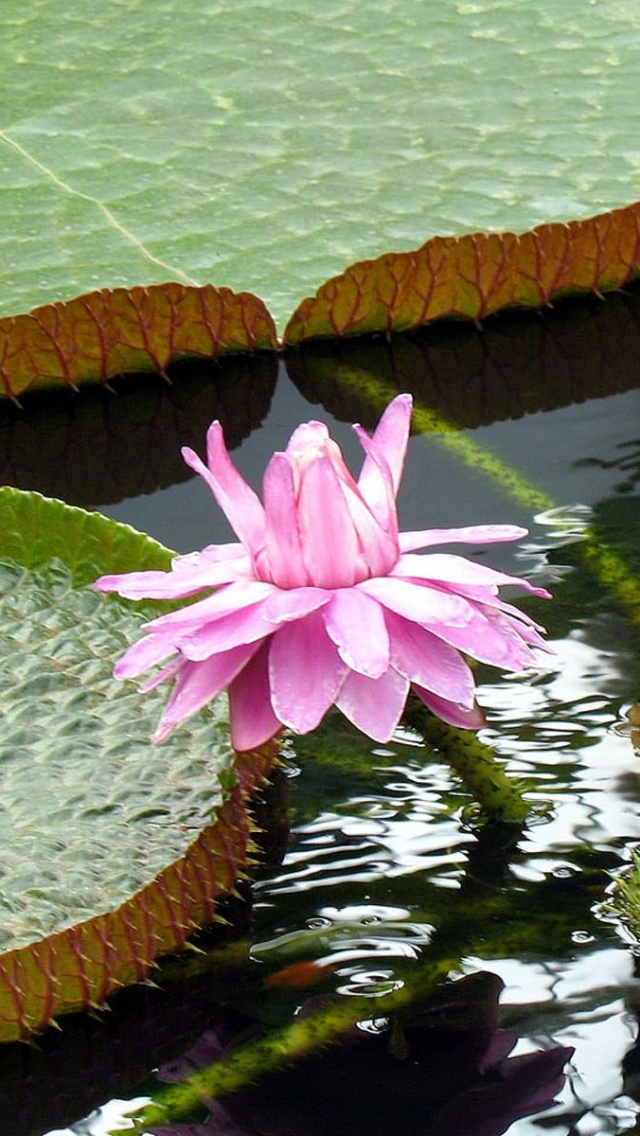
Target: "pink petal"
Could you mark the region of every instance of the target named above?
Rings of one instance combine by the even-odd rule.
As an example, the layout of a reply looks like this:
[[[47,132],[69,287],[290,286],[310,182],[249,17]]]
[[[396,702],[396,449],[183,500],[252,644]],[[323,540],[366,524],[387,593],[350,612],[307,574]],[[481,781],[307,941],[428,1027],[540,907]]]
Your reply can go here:
[[[301,480],[298,498],[298,523],[307,577],[310,582],[320,587],[334,588],[351,586],[356,580],[356,562],[358,547],[355,527],[338,477],[332,463],[325,456],[310,460],[305,466]]]
[[[399,536],[400,548],[402,552],[407,552],[437,544],[450,543],[465,543],[480,544],[516,540],[520,539],[528,534],[528,530],[515,525],[479,525],[448,529],[432,529],[402,532]]]
[[[175,638],[176,644],[183,655],[192,662],[200,662],[220,653],[226,652],[243,644],[254,643],[271,635],[274,631],[273,625],[265,620],[263,612],[264,604],[260,603],[239,610],[191,629],[187,629]]]
[[[357,588],[335,590],[331,601],[323,610],[325,628],[338,649],[338,653],[349,668],[372,678],[380,677],[389,667],[389,637],[382,609],[377,602]]]
[[[281,730],[282,724],[274,714],[271,703],[268,668],[268,659],[271,643],[264,643],[230,685],[229,692],[232,746],[239,752],[255,749],[264,744]]]
[[[494,594],[490,590],[463,585],[457,585],[456,593],[467,598],[474,604],[489,609],[485,614],[490,618],[491,608],[501,612],[517,621],[521,634],[525,634],[525,628],[530,630],[534,636],[536,632],[544,632],[544,628],[539,625],[525,612]],[[536,635],[537,641],[536,645],[550,651],[549,646]],[[544,589],[537,589],[537,594],[542,594],[542,598],[551,598],[549,593],[546,593]]]
[[[475,684],[471,670],[457,650],[427,630],[392,613],[386,613],[391,645],[391,663],[396,670],[411,681],[446,699],[470,707],[474,704]]]
[[[454,627],[443,624],[432,624],[430,630],[436,636],[479,661],[514,672],[537,665],[537,659],[527,644],[525,636],[521,634],[515,624],[486,609],[485,613],[479,606],[464,627]]]
[[[384,675],[376,679],[369,678],[354,672],[350,672],[344,682],[335,703],[349,720],[367,735],[377,741],[386,742],[390,739],[402,715],[410,683],[391,667]]]
[[[388,527],[384,527],[371,511],[354,482],[342,481],[342,488],[357,535],[359,549],[358,564],[364,566],[364,572],[360,566],[356,574],[356,579],[371,576],[384,576],[398,559],[397,526],[394,509],[392,514],[388,519]]]
[[[302,424],[295,429],[290,438],[285,453],[295,460],[296,456],[303,454],[308,448],[318,448],[322,450],[326,442],[330,440],[330,435],[326,424],[313,420]]]
[[[369,563],[371,575],[384,575],[398,555],[398,528],[396,498],[403,470],[409,434],[412,405],[411,395],[400,395],[387,407],[371,439],[360,426],[354,426],[366,456],[358,482],[358,489],[372,514],[385,533],[393,540],[393,557],[387,560],[384,569]]]
[[[511,617],[507,615],[506,618],[511,629],[530,647],[551,654],[555,653],[553,647],[548,643],[544,641],[539,632],[544,632],[544,629],[531,621],[521,618]],[[497,626],[502,627],[502,617],[499,621],[489,610],[488,619]],[[518,616],[522,616],[523,612],[518,612]],[[504,605],[508,607],[512,605]]]
[[[333,592],[319,588],[307,587],[300,587],[287,590],[278,590],[265,601],[263,607],[264,618],[271,624],[277,625],[299,619],[328,604],[332,600]]]
[[[470,709],[445,700],[415,684],[412,688],[430,710],[438,717],[447,723],[456,727],[475,730],[483,728],[486,724],[484,713],[476,702]]]
[[[395,557],[397,557],[399,549],[398,540],[398,524],[396,500],[391,472],[384,455],[375,453],[372,449],[372,441],[363,431],[359,431],[362,445],[368,455],[358,485],[367,506],[381,528],[393,540]]]
[[[154,674],[138,687],[141,693],[147,693],[163,683],[175,678],[179,673],[185,663],[183,657],[178,655],[162,669]]]
[[[531,593],[547,598],[550,594],[544,589],[534,587],[526,579],[512,576],[454,554],[436,554],[418,555],[404,554],[399,559],[391,571],[391,575],[406,578],[417,578],[444,584],[450,590],[456,591],[459,584],[487,588],[495,592],[499,586],[514,585],[523,588]]]
[[[240,557],[246,557],[246,551],[240,542],[232,542],[221,545],[217,544],[206,545],[198,551],[176,556],[172,562],[172,569],[178,570],[202,558],[210,559],[215,562]]]
[[[146,599],[174,599],[187,597],[201,590],[228,583],[240,577],[245,578],[251,573],[251,562],[241,544],[218,546],[217,554],[213,552],[214,546],[197,553],[175,558],[170,571],[146,571],[103,576],[94,583],[94,589],[101,592],[118,592],[122,597],[133,600]]]
[[[146,635],[141,639],[133,644],[118,661],[115,665],[113,671],[114,677],[118,679],[124,679],[136,677],[152,666],[156,665],[175,653],[176,649],[172,643],[165,637],[157,635]]]
[[[243,643],[249,643],[271,635],[280,624],[299,619],[329,602],[331,594],[320,589],[304,588],[287,591],[271,590],[270,594],[256,604],[234,610],[220,618],[204,622],[199,626],[186,629],[185,633],[176,638],[176,643],[187,658],[195,661],[205,659],[220,651],[226,651]]]
[[[256,644],[241,646],[205,661],[196,663],[184,661],[178,675],[172,692],[165,708],[153,740],[157,743],[163,740],[176,725],[202,708],[218,696],[223,689],[228,686],[259,648]]]
[[[467,622],[471,605],[467,600],[436,588],[391,576],[384,578],[375,578],[363,581],[357,585],[358,589],[375,599],[386,608],[414,622],[423,624],[440,623],[449,623],[463,626]]]
[[[298,733],[305,733],[315,728],[333,702],[348,672],[347,666],[340,657],[336,648],[324,628],[322,613],[316,612],[297,622],[283,625],[274,635],[270,643],[269,670],[272,706],[279,719]]]
[[[346,587],[370,575],[385,575],[398,556],[397,531],[394,508],[391,530],[387,531],[370,509],[346,465],[338,446],[328,435],[327,428],[314,421],[297,428],[286,451],[292,467],[296,496],[297,527],[308,581],[323,587]]]
[[[402,394],[395,397],[385,410],[371,439],[367,437],[359,426],[354,427],[367,455],[358,483],[364,497],[375,513],[374,502],[379,488],[378,471],[375,467],[383,464],[390,472],[393,496],[397,495],[404,467],[409,434],[413,400],[409,394]]]
[[[285,454],[275,453],[269,462],[264,475],[263,490],[266,520],[264,554],[267,577],[284,589],[311,583],[304,561],[296,506],[294,474],[290,461]],[[257,570],[263,569],[259,556]]]
[[[144,629],[156,632],[165,632],[176,636],[192,629],[196,630],[206,622],[213,621],[251,606],[273,595],[277,590],[274,585],[254,580],[240,580],[232,583],[201,600],[180,609],[158,617],[144,625]]]
[[[259,498],[236,469],[228,454],[220,421],[214,421],[209,428],[207,435],[207,467],[192,449],[184,447],[181,452],[186,463],[206,481],[234,530],[244,546],[253,557],[264,543],[264,510]]]

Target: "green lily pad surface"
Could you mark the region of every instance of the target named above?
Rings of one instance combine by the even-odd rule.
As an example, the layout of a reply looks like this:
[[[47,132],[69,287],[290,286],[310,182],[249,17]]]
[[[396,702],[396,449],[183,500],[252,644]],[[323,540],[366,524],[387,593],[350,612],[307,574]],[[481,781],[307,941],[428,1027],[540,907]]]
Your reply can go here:
[[[100,572],[169,564],[169,552],[127,527],[35,495],[5,489],[0,491],[0,830],[3,851],[0,884],[0,1040],[42,1025],[60,1010],[102,1000],[111,989],[134,977],[142,977],[156,955],[182,945],[195,924],[213,915],[215,897],[231,887],[245,858],[250,826],[241,793],[251,786],[251,775],[236,772],[236,756],[229,743],[226,700],[222,699],[157,748],[149,743],[167,693],[161,689],[141,697],[135,684],[115,682],[111,673],[114,662],[139,634],[140,622],[158,611],[94,593],[90,583]],[[260,774],[260,760],[256,757],[253,780]]]
[[[189,0],[86,0],[80,5],[4,0],[1,47],[0,192],[4,228],[0,245],[1,315],[100,288],[158,283],[168,278],[256,292],[282,323],[302,297],[355,260],[414,247],[431,236],[491,229],[527,230],[542,221],[584,218],[637,199],[640,171],[634,98],[640,31],[635,0],[541,0],[533,6],[514,0],[438,0],[409,6],[397,0],[268,1],[227,4]]]

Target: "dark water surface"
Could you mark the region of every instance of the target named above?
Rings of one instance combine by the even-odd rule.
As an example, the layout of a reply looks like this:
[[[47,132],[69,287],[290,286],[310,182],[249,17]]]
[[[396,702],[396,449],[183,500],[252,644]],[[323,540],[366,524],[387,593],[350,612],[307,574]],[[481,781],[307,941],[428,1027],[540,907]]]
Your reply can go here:
[[[549,318],[498,322],[483,333],[463,327],[386,343],[347,344],[335,355],[327,347],[293,356],[279,366],[270,358],[176,371],[171,389],[155,378],[112,394],[86,392],[74,400],[49,397],[0,417],[4,481],[62,497],[136,526],[181,552],[229,538],[229,529],[206,488],[180,465],[178,445],[186,442],[203,453],[205,426],[219,415],[236,446],[234,461],[257,488],[270,453],[283,447],[296,424],[314,416],[327,421],[355,471],[361,452],[347,422],[360,421],[371,428],[393,390],[412,390],[426,431],[413,437],[400,499],[402,529],[494,522],[523,523],[531,533],[521,545],[464,551],[551,588],[555,600],[525,604],[547,626],[555,654],[543,659],[541,673],[510,679],[483,670],[478,693],[490,723],[481,736],[506,762],[510,774],[530,780],[532,802],[551,801],[552,809],[521,830],[477,823],[471,801],[448,766],[410,730],[381,748],[332,721],[316,735],[289,741],[285,794],[292,829],[281,865],[274,856],[257,874],[252,907],[237,935],[251,943],[251,961],[238,985],[238,1003],[271,1024],[281,1022],[310,994],[338,992],[343,998],[395,989],[408,980],[436,935],[458,935],[463,974],[487,970],[503,979],[503,1022],[518,1033],[517,1054],[569,1045],[576,1048],[560,1103],[551,1113],[514,1122],[509,1136],[585,1136],[634,1130],[640,1107],[634,1050],[640,992],[633,953],[601,909],[610,878],[640,841],[639,757],[624,726],[624,712],[640,695],[638,625],[583,555],[585,527],[591,525],[600,548],[616,551],[640,597],[640,304],[632,294],[600,305],[575,306]],[[214,1021],[220,989],[212,972],[168,986],[160,1001],[149,991],[140,1003],[115,1000],[116,1025],[92,1024],[90,1045],[77,1021],[64,1026],[63,1041],[45,1039],[38,1054],[13,1045],[0,1054],[0,1094],[17,1102],[17,1084],[29,1086],[31,1121],[17,1111],[0,1131],[36,1136],[52,1130],[99,1136],[122,1114],[117,1105],[101,1111],[108,1097],[133,1097],[152,1067],[179,1054]],[[264,977],[302,960],[326,966],[310,989],[265,984]],[[83,1124],[65,1128],[94,1108],[100,1111]]]

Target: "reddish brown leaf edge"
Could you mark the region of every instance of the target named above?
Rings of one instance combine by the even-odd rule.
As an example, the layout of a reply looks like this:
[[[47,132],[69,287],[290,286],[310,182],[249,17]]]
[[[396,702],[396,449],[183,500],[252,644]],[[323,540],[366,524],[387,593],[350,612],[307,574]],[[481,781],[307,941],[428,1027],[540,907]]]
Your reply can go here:
[[[275,755],[275,743],[255,752],[239,756],[235,767],[239,779],[216,815],[215,823],[203,830],[186,852],[117,910],[106,912],[33,943],[0,955],[0,1043],[21,1039],[54,1024],[57,1016],[76,1010],[104,1005],[106,999],[120,988],[145,979],[159,957],[182,949],[195,930],[214,919],[217,902],[232,890],[250,856],[253,826],[250,811],[250,797],[270,771]]]
[[[230,352],[276,351],[312,339],[407,331],[444,319],[468,319],[477,322],[506,309],[540,309],[568,295],[600,294],[621,288],[640,275],[640,202],[578,221],[544,223],[527,232],[476,233],[455,237],[433,237],[413,251],[386,254],[356,263],[323,284],[314,296],[303,300],[289,320],[281,340],[265,303],[255,295],[209,284],[199,287],[170,282],[146,287],[105,289],[35,308],[29,313],[0,318],[0,396],[16,399],[25,391],[62,385],[73,388],[88,382],[105,382],[124,373],[164,371],[171,363],[184,358],[214,358]]]
[[[275,325],[263,302],[253,294],[207,285],[199,287],[172,282],[146,287],[104,289],[33,309],[30,313],[0,318],[0,395],[17,400],[24,391],[63,385],[72,388],[88,382],[105,382],[118,375],[137,372],[163,372],[172,361],[191,357],[214,358],[230,352],[251,352],[278,349]]]
[[[505,309],[542,308],[565,296],[589,293],[602,294],[622,287],[640,275],[640,202],[583,220],[564,223],[545,223],[525,233],[478,233],[455,237],[434,237],[414,251],[388,254],[355,264],[322,285],[314,297],[304,299],[292,316],[284,332],[284,342],[289,346],[316,337],[335,337],[381,332],[389,333],[414,329],[444,318],[465,318],[478,322]]]

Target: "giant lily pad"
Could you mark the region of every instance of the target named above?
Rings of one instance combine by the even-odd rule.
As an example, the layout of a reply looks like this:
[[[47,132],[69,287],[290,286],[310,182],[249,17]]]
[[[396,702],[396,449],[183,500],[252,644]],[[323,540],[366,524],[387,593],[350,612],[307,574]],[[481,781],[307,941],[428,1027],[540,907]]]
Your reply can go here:
[[[391,253],[355,264],[327,282],[298,306],[284,330],[284,344],[292,347],[310,339],[405,331],[452,318],[479,321],[509,309],[541,309],[564,297],[617,290],[636,279],[640,271],[640,202],[624,208],[569,224],[544,224],[526,233],[476,233],[454,238],[432,238],[418,249],[405,253]],[[14,399],[27,390],[101,382],[130,371],[164,371],[169,364],[180,359],[217,357],[228,353],[279,349],[275,325],[263,302],[251,293],[234,294],[228,289],[198,288],[169,283],[155,287],[105,290],[46,306],[15,317],[0,317],[0,395]]]
[[[0,129],[0,181],[5,229],[0,245],[0,393],[14,398],[33,387],[108,379],[123,370],[161,369],[177,357],[276,347],[274,324],[256,291],[283,323],[297,303],[284,338],[291,344],[309,337],[407,329],[449,314],[477,319],[512,305],[542,305],[569,291],[618,287],[638,272],[637,206],[627,206],[638,190],[635,127],[627,93],[635,80],[639,39],[632,0],[609,5],[543,0],[530,13],[514,0],[419,5],[409,14],[393,0],[366,0],[349,8],[270,0],[268,21],[257,3],[204,9],[193,0],[140,0],[134,7],[87,0],[80,10],[7,0],[0,63],[7,92]],[[328,275],[316,298],[299,300]]]
[[[159,748],[148,742],[164,696],[140,698],[134,685],[116,683],[111,676],[113,661],[137,633],[142,611],[91,590],[96,574],[131,567],[167,567],[171,553],[128,527],[39,496],[3,488],[0,492],[0,789],[3,854],[0,905],[0,1040],[14,1039],[46,1025],[58,1013],[101,1002],[118,986],[144,978],[157,956],[183,946],[196,925],[212,920],[217,898],[231,889],[246,860],[251,828],[245,797],[269,767],[269,753],[254,754],[240,764],[229,743],[224,699]]]
[[[337,0],[203,5],[196,0],[139,0],[134,4],[87,0],[75,5],[4,0],[0,61],[3,89],[0,148],[3,233],[0,248],[1,311],[10,314],[100,288],[160,283],[168,278],[258,291],[280,320],[311,289],[352,261],[413,247],[436,233],[445,236],[481,229],[522,231],[545,221],[583,218],[633,201],[638,180],[637,126],[634,99],[640,31],[635,0],[585,4],[584,0],[541,0],[527,7],[517,0],[434,1],[408,7],[395,0]]]

